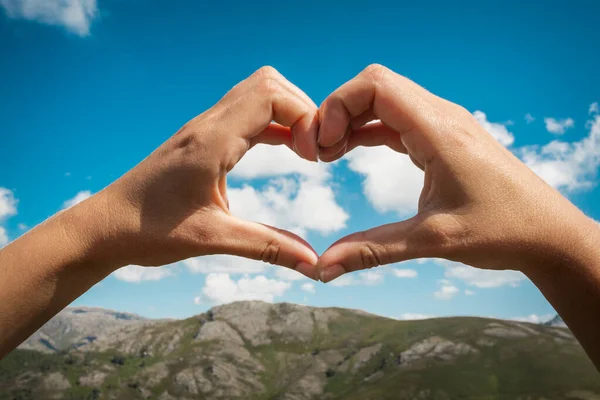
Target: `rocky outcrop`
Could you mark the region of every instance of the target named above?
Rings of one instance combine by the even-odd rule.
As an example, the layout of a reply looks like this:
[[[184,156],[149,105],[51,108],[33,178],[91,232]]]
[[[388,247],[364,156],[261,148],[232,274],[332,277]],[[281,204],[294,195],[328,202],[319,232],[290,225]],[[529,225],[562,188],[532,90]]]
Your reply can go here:
[[[202,324],[197,335],[194,340],[199,342],[204,341],[213,341],[230,342],[239,345],[243,345],[244,342],[239,333],[235,330],[227,323],[223,321],[213,321],[209,322],[206,322]]]
[[[147,320],[137,315],[98,308],[84,307],[69,307],[59,313],[23,343],[18,347],[24,349],[30,349],[48,353],[52,353],[62,350],[86,345],[94,342],[97,338],[109,335],[112,331],[121,329],[125,326],[138,324]]]
[[[290,400],[388,398],[393,387],[393,399],[414,400],[496,397],[501,384],[511,388],[511,398],[534,399],[592,398],[600,392],[600,382],[595,386],[597,373],[567,328],[537,325],[520,322],[474,318],[448,318],[419,321],[399,321],[353,310],[313,308],[294,304],[271,304],[253,301],[223,305],[186,320],[148,321],[125,317],[92,341],[60,351],[37,352],[18,350],[0,362],[0,398],[48,399],[57,398],[118,399],[232,399],[265,398]],[[43,332],[51,341],[75,344],[83,331],[75,323],[63,322],[65,337],[53,336],[50,330]],[[538,381],[556,383],[550,392],[530,385]],[[523,393],[518,393],[523,377],[533,373],[540,379],[528,380]],[[469,392],[474,381],[482,382],[474,393]],[[75,313],[73,318],[79,319],[84,313]],[[435,376],[435,390],[430,384]]]
[[[406,350],[401,353],[398,362],[403,366],[407,366],[419,361],[426,359],[449,361],[461,356],[478,353],[477,349],[465,343],[456,343],[438,336],[434,336],[418,342],[414,344]]]

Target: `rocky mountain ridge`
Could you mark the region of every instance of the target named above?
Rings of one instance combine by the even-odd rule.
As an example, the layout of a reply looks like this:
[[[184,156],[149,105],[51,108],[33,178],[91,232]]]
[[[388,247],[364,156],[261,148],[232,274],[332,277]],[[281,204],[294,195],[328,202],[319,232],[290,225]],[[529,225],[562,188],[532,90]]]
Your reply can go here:
[[[284,303],[240,302],[214,308],[200,315],[184,320],[149,321],[132,317],[118,329],[101,324],[107,333],[64,350],[38,351],[18,349],[0,362],[0,399],[58,398],[75,399],[292,399],[524,399],[600,399],[600,380],[598,374],[568,329],[517,322],[479,318],[445,318],[416,321],[399,321],[355,311],[335,308],[316,308]],[[90,334],[72,324],[69,333]],[[51,338],[55,344],[62,340]]]

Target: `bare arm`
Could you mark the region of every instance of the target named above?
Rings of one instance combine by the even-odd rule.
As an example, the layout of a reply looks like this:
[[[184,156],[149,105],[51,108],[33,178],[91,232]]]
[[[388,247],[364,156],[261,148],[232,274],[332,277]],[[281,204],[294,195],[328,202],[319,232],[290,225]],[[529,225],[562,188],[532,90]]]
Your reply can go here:
[[[320,158],[325,161],[336,160],[355,147],[384,145],[410,156],[416,166],[424,170],[425,178],[417,215],[410,219],[350,235],[333,244],[319,259],[320,276],[323,281],[330,281],[347,272],[410,259],[426,257],[444,258],[484,269],[515,269],[523,272],[535,283],[564,319],[600,370],[600,227],[554,189],[550,187],[484,130],[467,110],[432,94],[420,86],[382,66],[372,65],[331,94],[319,108],[320,124],[319,132]],[[363,126],[368,122],[375,119],[381,122]]]
[[[307,96],[272,68],[263,68],[230,90],[214,107],[190,121],[139,165],[101,192],[76,206],[60,213],[29,232],[0,251],[0,359],[64,307],[117,268],[130,264],[150,266],[162,265],[195,256],[210,254],[229,254],[262,260],[294,269],[312,278],[316,277],[317,255],[307,243],[292,233],[235,218],[229,212],[226,189],[226,175],[248,150],[256,144],[287,145],[309,160],[316,161],[317,107]]]

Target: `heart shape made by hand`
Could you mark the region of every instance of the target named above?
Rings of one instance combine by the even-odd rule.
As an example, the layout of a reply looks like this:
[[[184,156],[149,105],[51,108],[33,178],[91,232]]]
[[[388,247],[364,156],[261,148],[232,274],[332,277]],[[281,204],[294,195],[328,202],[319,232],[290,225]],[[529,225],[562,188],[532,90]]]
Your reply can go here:
[[[308,276],[328,282],[347,272],[423,257],[445,258],[484,268],[495,269],[525,267],[529,248],[519,244],[522,237],[535,237],[539,228],[525,229],[521,221],[528,218],[528,210],[537,208],[540,194],[561,201],[561,197],[507,150],[479,124],[472,114],[462,107],[434,95],[415,83],[380,65],[372,65],[328,96],[318,109],[318,159],[332,163],[359,146],[385,146],[409,156],[413,163],[424,172],[424,183],[416,215],[410,219],[351,234],[335,242],[319,258],[316,268],[302,264],[298,270]],[[313,139],[308,135],[302,138],[293,135],[294,143],[291,147],[299,154],[298,148],[312,148],[304,141]],[[510,213],[503,212],[508,204],[513,204]],[[532,196],[531,187],[539,188],[539,192]],[[519,197],[519,203],[515,204],[515,192]]]

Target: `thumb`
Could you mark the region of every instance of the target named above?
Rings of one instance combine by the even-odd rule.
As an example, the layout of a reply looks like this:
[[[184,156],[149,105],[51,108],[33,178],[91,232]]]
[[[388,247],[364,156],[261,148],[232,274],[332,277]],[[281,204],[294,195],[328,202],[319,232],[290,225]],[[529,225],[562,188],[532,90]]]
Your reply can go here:
[[[418,215],[410,219],[396,223],[381,226],[368,230],[351,234],[341,239],[335,243],[321,255],[318,262],[319,278],[322,282],[329,282],[348,272],[371,268],[383,265],[417,258],[441,256],[441,233],[430,220],[425,219]]]
[[[224,220],[222,224],[223,234],[223,239],[218,250],[220,254],[229,254],[262,261],[292,269],[312,279],[317,280],[317,270],[316,266],[318,257],[313,248],[302,238],[288,231],[262,224],[246,221],[230,215],[224,215]]]

